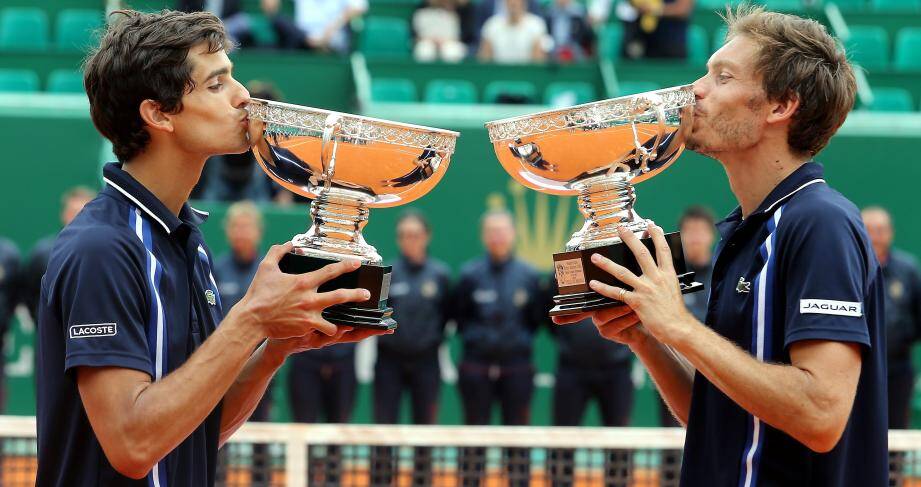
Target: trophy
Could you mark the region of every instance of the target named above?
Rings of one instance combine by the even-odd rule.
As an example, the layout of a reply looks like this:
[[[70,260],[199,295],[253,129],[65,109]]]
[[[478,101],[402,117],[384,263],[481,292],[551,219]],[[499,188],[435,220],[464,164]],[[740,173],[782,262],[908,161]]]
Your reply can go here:
[[[364,302],[334,305],[323,311],[322,316],[333,324],[386,330],[395,327],[391,308],[387,306],[391,267],[382,265],[382,259],[374,247],[365,241],[361,233],[368,220],[369,208],[390,207],[408,203],[428,193],[444,175],[453,154],[458,133],[265,100],[253,99],[248,106],[252,149],[256,159],[267,175],[284,188],[312,200],[310,208],[313,223],[307,232],[293,237],[293,250],[283,257],[279,265],[283,272],[296,274],[314,271],[328,264],[347,259],[360,260],[360,268],[329,281],[319,288],[320,292],[343,288],[365,288],[371,293],[370,299]]]
[[[599,253],[640,275],[640,268],[629,248],[618,238],[617,225],[623,225],[636,234],[655,258],[654,243],[646,235],[647,221],[639,217],[633,208],[635,201],[634,185],[659,173],[675,161],[684,149],[685,139],[692,125],[695,96],[690,86],[681,86],[486,123],[486,128],[500,163],[513,178],[525,186],[548,194],[577,196],[579,209],[586,221],[567,243],[565,252],[553,254],[554,267],[559,293],[555,298],[550,316],[567,315],[614,306],[622,303],[592,291],[588,284],[592,279],[629,289],[630,288],[590,262],[591,254]],[[687,270],[678,231],[666,235],[683,294],[700,290],[704,285],[694,281],[694,273]]]

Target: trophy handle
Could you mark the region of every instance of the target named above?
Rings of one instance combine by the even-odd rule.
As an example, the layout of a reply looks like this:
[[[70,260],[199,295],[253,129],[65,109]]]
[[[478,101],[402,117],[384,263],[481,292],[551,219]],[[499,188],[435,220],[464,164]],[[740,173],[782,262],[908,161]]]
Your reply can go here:
[[[630,124],[634,141],[635,151],[635,161],[641,175],[649,170],[648,163],[655,160],[658,156],[658,149],[666,134],[666,116],[664,106],[660,98],[650,94],[647,99],[648,103],[654,107],[657,118],[657,132],[651,150],[646,148],[640,141],[636,126],[636,120],[635,116],[631,117]]]
[[[337,113],[331,113],[326,117],[321,142],[321,151],[320,155],[321,165],[323,169],[324,187],[325,192],[329,191],[335,171],[336,155],[338,148],[338,135],[341,129],[342,116]]]

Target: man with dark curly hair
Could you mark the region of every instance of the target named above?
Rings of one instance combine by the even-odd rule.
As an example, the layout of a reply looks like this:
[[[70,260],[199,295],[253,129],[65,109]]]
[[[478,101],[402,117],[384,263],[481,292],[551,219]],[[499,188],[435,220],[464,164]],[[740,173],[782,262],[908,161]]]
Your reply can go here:
[[[112,144],[119,162],[104,167],[105,188],[58,236],[42,283],[38,315],[38,486],[213,486],[218,447],[251,415],[274,373],[291,353],[339,342],[357,340],[376,332],[339,329],[320,316],[326,306],[369,299],[366,289],[348,289],[318,293],[318,286],[338,275],[358,268],[358,262],[339,262],[309,274],[289,275],[279,271],[278,262],[291,248],[291,243],[272,247],[261,264],[247,292],[225,317],[213,272],[212,258],[198,226],[208,215],[186,204],[208,156],[246,151],[250,145],[246,110],[250,94],[233,76],[227,52],[231,47],[219,19],[208,13],[161,12],[152,14],[118,11],[96,51],[87,59],[84,80],[94,125]]]

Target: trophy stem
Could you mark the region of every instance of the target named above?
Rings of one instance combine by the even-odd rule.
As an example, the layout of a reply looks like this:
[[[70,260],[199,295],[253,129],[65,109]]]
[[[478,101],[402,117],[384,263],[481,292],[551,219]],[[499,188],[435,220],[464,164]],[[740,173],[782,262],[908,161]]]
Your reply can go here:
[[[314,223],[307,232],[294,237],[293,241],[296,254],[339,260],[346,258],[357,258],[366,263],[380,264],[383,260],[374,247],[366,243],[361,232],[367,222],[369,213],[367,205],[373,198],[360,192],[339,188],[327,188],[311,202],[310,213]]]
[[[624,225],[636,234],[646,231],[647,223],[633,209],[636,198],[634,187],[629,180],[626,173],[616,173],[588,180],[579,185],[578,206],[586,221],[582,228],[574,234],[566,245],[568,251],[579,250],[598,247],[620,242],[617,231],[618,225]]]

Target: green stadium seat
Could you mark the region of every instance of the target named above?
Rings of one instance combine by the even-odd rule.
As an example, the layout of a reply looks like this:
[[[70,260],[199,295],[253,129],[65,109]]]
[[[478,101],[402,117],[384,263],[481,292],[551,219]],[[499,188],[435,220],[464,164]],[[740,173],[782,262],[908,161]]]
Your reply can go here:
[[[724,45],[728,31],[728,27],[725,25],[720,25],[714,33],[713,37],[712,52],[716,52],[718,50]]]
[[[601,30],[598,35],[598,53],[600,59],[606,59],[612,61],[616,61],[621,57],[623,38],[623,28],[618,24],[607,24]]]
[[[67,51],[86,51],[96,44],[98,40],[98,34],[104,25],[104,15],[101,10],[83,9],[64,9],[57,16],[55,35],[55,44],[57,49]]]
[[[873,98],[873,102],[865,107],[867,110],[877,112],[909,112],[913,110],[913,101],[909,91],[902,88],[872,88]]]
[[[507,80],[500,80],[488,83],[485,88],[483,101],[486,103],[520,103],[533,104],[538,102],[537,90],[533,83],[527,81]]]
[[[418,98],[416,87],[412,81],[408,79],[397,78],[393,79],[383,78],[378,79],[373,79],[371,83],[371,97],[373,101],[386,102],[416,102]]]
[[[597,99],[596,91],[592,84],[585,82],[553,82],[548,84],[544,92],[544,104],[556,106],[568,106],[576,104],[588,103]]]
[[[35,71],[19,69],[0,69],[0,92],[35,92],[39,90],[39,77]]]
[[[902,13],[907,12],[916,12],[921,10],[921,0],[871,0],[871,4],[874,10],[884,12]]]
[[[700,0],[696,3],[695,7],[700,10],[714,11],[725,12],[727,5],[733,6],[737,5],[742,2],[739,0]]]
[[[763,3],[767,9],[774,11],[795,12],[803,10],[803,6],[800,0],[764,0],[756,3]]]
[[[360,51],[368,57],[385,58],[408,58],[411,51],[411,40],[409,24],[405,19],[383,17],[369,17],[365,19],[360,41]]]
[[[887,32],[883,27],[875,26],[851,26],[850,31],[850,36],[844,44],[848,55],[855,62],[867,70],[886,70],[889,65],[889,41]]]
[[[660,89],[661,87],[658,83],[647,81],[623,81],[619,83],[619,91],[617,96],[624,96],[656,90]]]
[[[477,104],[477,91],[475,86],[472,82],[464,80],[438,79],[430,81],[426,86],[424,102],[431,103]]]
[[[693,24],[688,27],[687,34],[687,62],[692,64],[701,66],[705,65],[711,53],[709,49],[706,29],[699,25]]]
[[[838,6],[839,9],[846,12],[850,12],[861,11],[867,9],[868,5],[867,0],[826,0],[826,4],[830,4],[832,3]]]
[[[65,69],[58,69],[51,72],[48,79],[47,89],[46,91],[54,93],[85,93],[83,82],[83,72]]]
[[[0,50],[11,51],[43,51],[49,48],[49,22],[46,14],[41,8],[22,8],[7,8],[0,11]]]
[[[900,30],[896,35],[893,67],[898,71],[921,71],[921,27],[908,27]]]

